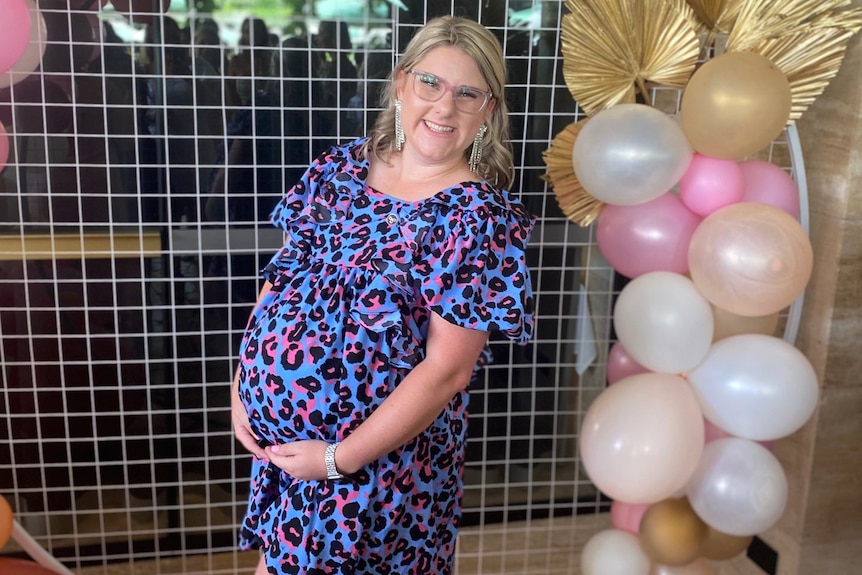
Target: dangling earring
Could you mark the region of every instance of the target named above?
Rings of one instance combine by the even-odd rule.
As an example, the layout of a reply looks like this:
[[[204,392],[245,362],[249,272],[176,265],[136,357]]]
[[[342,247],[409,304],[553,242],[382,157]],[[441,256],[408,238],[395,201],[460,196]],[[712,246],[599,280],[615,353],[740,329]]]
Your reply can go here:
[[[397,151],[401,151],[403,144],[405,141],[405,137],[403,129],[401,114],[402,114],[402,102],[396,98],[395,105],[395,147]]]
[[[482,154],[482,145],[484,137],[488,129],[486,125],[482,123],[474,139],[471,151],[469,163],[470,170],[475,173],[481,160]]]

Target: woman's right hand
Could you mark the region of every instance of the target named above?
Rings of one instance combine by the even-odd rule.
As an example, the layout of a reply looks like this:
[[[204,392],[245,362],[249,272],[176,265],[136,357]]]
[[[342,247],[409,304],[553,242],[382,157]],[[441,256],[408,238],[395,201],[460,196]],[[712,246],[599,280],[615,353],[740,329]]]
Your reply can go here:
[[[239,383],[239,370],[237,370],[231,390],[231,417],[235,436],[240,443],[251,453],[261,459],[267,459],[267,456],[263,448],[258,445],[259,438],[255,435],[251,428],[245,407],[239,397],[238,389]]]

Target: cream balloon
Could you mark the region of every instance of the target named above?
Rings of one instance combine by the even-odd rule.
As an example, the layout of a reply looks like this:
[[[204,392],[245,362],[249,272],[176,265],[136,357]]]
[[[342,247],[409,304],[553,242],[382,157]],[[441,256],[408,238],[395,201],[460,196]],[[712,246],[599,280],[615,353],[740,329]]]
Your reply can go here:
[[[689,273],[698,290],[714,305],[735,314],[745,316],[763,316],[777,312],[791,304],[796,297],[802,293],[811,275],[813,264],[813,250],[806,233],[798,221],[781,209],[761,203],[743,202],[722,208],[706,217],[694,232],[689,245]]]
[[[27,78],[40,64],[46,48],[47,30],[44,18],[34,0],[25,0],[30,13],[30,40],[23,54],[11,68],[6,73],[0,73],[0,89],[6,88]]]
[[[791,434],[796,431],[810,419],[818,403],[819,387],[817,376],[811,364],[802,352],[780,338],[759,334],[742,334],[728,337],[713,344],[703,361],[686,375],[697,397],[704,415],[714,425],[734,436],[757,441],[775,440]]]
[[[649,575],[650,561],[640,546],[637,536],[625,531],[613,529],[607,529],[597,533],[589,539],[583,549],[581,556],[581,570],[583,575]]]
[[[774,335],[778,325],[779,319],[779,312],[763,316],[741,316],[720,308],[713,306],[714,329],[713,342],[717,341],[733,335],[737,335],[749,333],[757,333],[767,335]]]
[[[665,113],[644,104],[620,104],[597,113],[586,122],[576,139],[573,149],[573,169],[580,183],[590,195],[603,202],[614,205],[635,205],[650,201],[669,191],[684,175],[692,158],[693,152],[677,122]]]
[[[668,498],[684,486],[697,466],[704,446],[704,420],[691,386],[677,375],[646,373],[627,377],[607,388],[593,401],[583,419],[579,441],[581,461],[596,487],[613,499],[633,504],[652,503]]]
[[[716,440],[705,446],[700,463],[687,486],[687,495],[692,506],[700,518],[711,527],[727,534],[742,537],[761,533],[775,524],[785,509],[788,490],[787,479],[782,466],[770,451],[757,443],[743,439],[730,437]]]
[[[708,352],[713,336],[713,314],[710,306],[691,281],[684,276],[671,272],[651,272],[642,275],[628,283],[620,293],[614,309],[614,325],[618,339],[632,358],[639,364],[655,372],[678,374],[695,367]]]
[[[708,561],[704,559],[698,559],[687,565],[677,566],[673,566],[654,564],[649,575],[713,575],[713,570]]]

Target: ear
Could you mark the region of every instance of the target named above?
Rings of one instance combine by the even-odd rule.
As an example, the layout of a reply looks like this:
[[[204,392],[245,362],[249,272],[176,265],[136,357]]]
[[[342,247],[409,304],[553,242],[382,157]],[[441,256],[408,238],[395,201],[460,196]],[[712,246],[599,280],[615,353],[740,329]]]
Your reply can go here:
[[[394,80],[396,88],[396,95],[397,99],[402,100],[406,86],[406,84],[408,77],[403,69],[398,71],[395,80]]]
[[[496,98],[491,98],[485,108],[483,116],[484,116],[484,123],[490,124],[490,119],[494,110],[496,106],[497,100]]]

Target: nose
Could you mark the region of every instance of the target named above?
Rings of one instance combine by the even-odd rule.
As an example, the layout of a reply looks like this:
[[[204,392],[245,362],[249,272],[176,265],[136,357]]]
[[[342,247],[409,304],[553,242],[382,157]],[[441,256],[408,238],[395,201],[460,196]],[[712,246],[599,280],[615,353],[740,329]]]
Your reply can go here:
[[[447,115],[451,115],[456,107],[455,106],[454,94],[452,91],[448,91],[435,102],[435,109]]]

